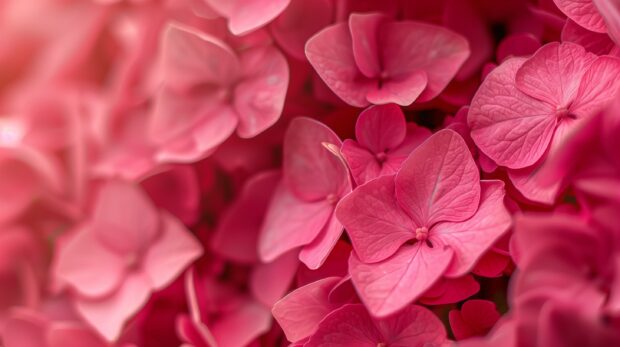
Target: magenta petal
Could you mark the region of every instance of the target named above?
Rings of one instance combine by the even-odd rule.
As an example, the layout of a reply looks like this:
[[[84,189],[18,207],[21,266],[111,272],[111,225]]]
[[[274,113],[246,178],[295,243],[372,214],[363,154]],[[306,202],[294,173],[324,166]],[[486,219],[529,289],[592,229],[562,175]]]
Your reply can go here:
[[[259,239],[258,249],[260,258],[265,262],[270,262],[290,250],[307,244],[313,241],[321,231],[333,213],[333,208],[327,201],[307,202],[299,200],[282,181],[276,189],[263,224]]]
[[[207,3],[215,10],[229,19],[228,27],[233,34],[238,35],[242,35],[261,27],[268,23],[279,15],[289,4],[291,0],[206,0]]]
[[[313,334],[316,330],[318,325],[325,316],[339,306],[329,302],[328,297],[329,293],[340,280],[338,277],[327,277],[294,290],[275,304],[272,309],[272,314],[284,332],[287,339],[291,342],[297,342]]]
[[[378,33],[381,26],[388,18],[381,13],[372,13],[366,14],[352,13],[349,18],[349,27],[351,35],[353,55],[357,66],[363,75],[369,78],[377,78],[381,73],[381,68],[379,42]]]
[[[109,181],[104,184],[100,190],[93,214],[91,227],[97,238],[111,249],[123,253],[130,253],[140,251],[149,245],[159,232],[160,222],[156,207],[141,188],[131,183],[119,181]]]
[[[537,175],[541,172],[540,165],[534,165],[526,168],[514,170],[508,170],[508,177],[515,187],[526,199],[544,204],[551,205],[556,199],[562,185],[562,180],[557,180],[550,184],[542,184],[541,176]]]
[[[56,271],[56,276],[67,283],[81,294],[88,297],[100,297],[112,293],[121,283],[125,275],[126,269],[126,259],[121,255],[108,248],[97,239],[92,230],[88,228],[76,230],[76,235],[71,238],[61,250],[58,256]]]
[[[3,344],[7,347],[47,347],[45,330],[47,326],[47,322],[42,318],[27,311],[20,311],[15,312],[12,316],[7,319],[4,324],[3,339]]]
[[[235,109],[239,115],[239,124],[237,130],[238,135],[243,138],[253,137],[270,127],[278,120],[282,112],[289,80],[289,69],[285,58],[279,51],[272,47],[260,47],[249,49],[242,53],[240,58],[243,71],[243,80],[234,89],[234,103]]]
[[[377,154],[398,146],[404,140],[407,133],[407,126],[405,117],[400,107],[394,104],[378,105],[369,107],[360,114],[356,122],[355,133],[358,143],[373,152]]]
[[[593,32],[585,29],[573,21],[568,19],[562,30],[561,37],[562,41],[572,42],[582,46],[589,52],[599,55],[609,54],[615,45],[614,43],[607,34]]]
[[[343,144],[341,149],[341,153],[347,164],[350,170],[354,180],[358,184],[362,184],[380,175],[382,168],[374,153],[365,148],[360,146],[356,141],[350,139],[346,139]]]
[[[248,301],[240,305],[239,309],[229,313],[210,326],[218,346],[223,347],[232,347],[245,346],[258,337],[268,331],[272,323],[272,318],[269,310],[261,304],[252,301]]]
[[[113,295],[97,300],[90,300],[80,299],[76,300],[76,309],[87,322],[108,341],[113,341],[118,338],[126,321],[138,311],[147,301],[151,292],[150,288],[149,279],[139,274],[134,274],[126,278],[122,286]]]
[[[368,91],[367,99],[370,103],[379,105],[393,103],[403,106],[407,106],[414,102],[423,91],[424,91],[427,84],[428,78],[424,71],[417,71],[406,75],[392,78],[383,82],[381,87]]]
[[[394,315],[380,320],[376,321],[376,325],[379,330],[387,341],[389,346],[424,346],[428,345],[437,346],[441,346],[447,342],[446,331],[442,323],[437,316],[427,309],[421,306],[411,305]]]
[[[383,260],[394,254],[403,243],[415,238],[415,226],[410,218],[399,206],[394,194],[395,190],[394,176],[383,176],[358,187],[350,194],[343,198],[336,208],[336,216],[342,222],[350,237],[356,253],[362,262],[371,263]]]
[[[446,245],[454,250],[454,259],[444,275],[450,277],[459,277],[467,273],[484,253],[488,249],[507,231],[511,224],[511,217],[503,203],[505,193],[503,181],[481,181],[481,188],[480,206],[474,215],[466,221],[453,223],[439,223],[432,229],[431,240]]]
[[[342,145],[340,140],[334,132],[324,124],[309,118],[301,117],[293,119],[286,132],[284,140],[283,159],[283,170],[284,180],[294,194],[305,201],[314,201],[327,198],[330,194],[337,196],[344,192],[349,184],[349,175],[346,167],[341,160],[324,146],[331,144],[338,148]]]
[[[253,295],[258,301],[267,307],[271,307],[286,294],[293,281],[299,265],[298,254],[298,250],[293,250],[279,257],[270,263],[262,263],[255,266],[251,274],[249,282],[250,288]]]
[[[620,59],[609,56],[603,56],[597,58],[583,76],[574,103],[571,107],[571,110],[575,115],[583,117],[591,116],[599,112],[608,104],[617,97],[620,86],[620,82],[617,77],[620,75]]]
[[[55,324],[51,326],[47,334],[48,343],[45,347],[106,347],[110,345],[106,343],[93,332],[85,327],[80,325],[68,323]]]
[[[551,140],[557,121],[555,114],[557,105],[552,105],[532,98],[519,91],[515,86],[515,76],[519,68],[526,60],[522,58],[513,58],[506,61],[489,73],[474,96],[468,115],[468,123],[471,129],[472,138],[481,151],[498,164],[511,168],[521,168],[534,164],[545,152]]]
[[[603,18],[594,4],[593,0],[553,0],[560,10],[571,19],[587,29],[596,32],[605,33],[607,30]]]
[[[305,50],[307,59],[330,89],[345,102],[356,107],[364,107],[370,104],[366,99],[367,92],[376,87],[376,82],[368,79],[363,76],[357,67],[353,53],[352,44],[352,40],[347,23],[341,23],[325,28],[307,41]]]
[[[500,317],[500,315],[493,302],[486,300],[469,300],[462,305],[461,310],[453,310],[449,312],[449,317],[450,325],[454,333],[456,339],[459,340],[474,336],[483,336],[492,328]]]
[[[570,42],[560,43],[555,42],[546,45],[541,48],[518,69],[515,78],[516,87],[522,92],[532,97],[558,107],[568,107],[576,96],[582,77],[596,58],[593,54],[586,52],[582,46]]]
[[[464,140],[457,132],[445,129],[435,134],[414,150],[403,164],[401,169],[396,176],[396,198],[401,206],[415,222],[416,226],[430,228],[434,224],[441,221],[462,221],[472,216],[475,212],[480,199],[479,174],[478,169]]]
[[[609,35],[614,42],[620,42],[620,7],[617,2],[606,0],[593,0],[594,5],[596,6],[599,12],[603,17]]]
[[[349,261],[349,267],[353,283],[362,301],[374,317],[385,317],[398,311],[414,301],[437,281],[448,267],[452,259],[453,250],[438,245],[432,248],[423,243],[419,242],[413,245],[405,245],[391,257],[379,263],[367,264],[361,262],[353,252]]]
[[[470,297],[478,293],[480,289],[480,285],[473,276],[469,274],[458,278],[443,278],[437,281],[429,290],[425,292],[423,297],[420,298],[420,302],[426,305],[440,305],[457,303]]]
[[[318,326],[317,331],[303,347],[341,346],[348,347],[376,347],[385,342],[380,331],[376,328],[372,319],[363,305],[356,304],[354,305],[345,305],[329,314]]]
[[[202,246],[180,221],[166,213],[162,213],[162,231],[158,238],[152,243],[148,250],[144,255],[143,264],[143,270],[145,274],[150,280],[151,285],[153,289],[158,290],[163,288],[180,275],[183,270],[196,259],[202,255],[203,251]]]
[[[322,230],[312,242],[304,246],[300,252],[299,259],[310,269],[315,270],[322,266],[342,235],[343,227],[340,221],[332,214]]]

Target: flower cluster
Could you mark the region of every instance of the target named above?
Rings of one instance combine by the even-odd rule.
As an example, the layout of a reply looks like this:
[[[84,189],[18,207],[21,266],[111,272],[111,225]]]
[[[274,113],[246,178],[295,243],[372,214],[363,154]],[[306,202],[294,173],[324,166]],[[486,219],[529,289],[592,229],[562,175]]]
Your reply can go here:
[[[246,346],[367,347],[549,347],[620,346],[620,44],[620,3],[609,0],[0,0],[0,345],[7,347],[241,347]]]

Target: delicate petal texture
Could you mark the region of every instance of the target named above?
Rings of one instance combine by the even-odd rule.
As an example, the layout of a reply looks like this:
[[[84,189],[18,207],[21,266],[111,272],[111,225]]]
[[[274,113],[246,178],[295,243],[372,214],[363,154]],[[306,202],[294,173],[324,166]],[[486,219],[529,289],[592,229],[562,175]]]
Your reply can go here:
[[[126,268],[126,259],[112,250],[108,248],[96,239],[96,236],[89,228],[77,230],[76,235],[66,244],[58,260],[56,271],[57,276],[71,286],[81,294],[87,297],[101,297],[112,292],[120,286],[125,276]]]
[[[607,30],[603,18],[594,4],[592,0],[554,0],[554,2],[562,12],[575,22],[587,29],[596,32],[605,33]]]
[[[293,120],[285,134],[283,154],[283,169],[284,181],[296,196],[306,201],[312,201],[326,198],[331,194],[339,195],[345,190],[348,183],[348,173],[345,166],[341,160],[326,148],[324,144],[332,144],[340,148],[341,141],[333,131],[323,124],[308,118],[301,117]]]
[[[617,77],[620,76],[620,59],[608,56],[604,56],[596,59],[592,64],[590,68],[583,76],[576,98],[575,103],[572,107],[572,112],[579,117],[584,117],[593,115],[599,112],[611,101],[615,98],[620,90],[620,82]]]
[[[112,181],[104,184],[99,193],[93,214],[91,227],[96,236],[109,248],[125,254],[142,250],[157,236],[160,226],[159,216],[155,207],[143,190],[132,184],[120,181]]]
[[[556,199],[562,183],[561,180],[556,180],[553,184],[547,185],[541,184],[541,177],[538,175],[541,171],[539,166],[533,164],[533,166],[521,169],[513,170],[508,170],[508,177],[518,191],[527,199],[538,202],[548,204],[552,204]]]
[[[289,70],[285,57],[273,47],[260,47],[245,51],[240,58],[244,79],[235,87],[234,96],[234,106],[239,115],[239,123],[236,134],[243,138],[253,137],[270,127],[279,119],[283,108],[289,80]]]
[[[394,254],[400,246],[407,241],[415,238],[415,226],[408,215],[400,208],[395,197],[395,189],[394,176],[384,176],[360,186],[340,201],[336,210],[336,216],[342,222],[350,237],[356,253],[362,262],[369,263],[383,260]]]
[[[391,257],[379,263],[368,264],[362,263],[356,255],[352,254],[349,263],[350,271],[353,283],[362,301],[373,316],[384,317],[396,312],[415,300],[436,282],[450,264],[453,254],[452,250],[438,245],[432,248],[418,241],[416,244],[403,246]]]
[[[593,0],[593,2],[596,7],[601,15],[602,15],[606,25],[607,31],[612,40],[617,43],[620,42],[620,7],[617,2],[606,0]]]
[[[375,324],[390,346],[425,346],[429,344],[439,346],[446,342],[446,332],[444,327],[440,320],[429,310],[421,306],[411,305],[394,315],[383,319],[377,320]]]
[[[165,212],[162,216],[162,230],[159,236],[150,246],[148,250],[143,257],[143,269],[145,274],[150,280],[153,289],[158,290],[166,286],[182,272],[189,264],[202,255],[203,251],[201,246],[180,221]]]
[[[326,224],[333,212],[333,207],[325,201],[311,202],[305,202],[300,200],[288,189],[284,183],[280,183],[276,190],[269,206],[259,238],[258,252],[261,259],[266,262],[270,262],[288,251],[307,244],[314,240]]]
[[[299,266],[298,252],[295,250],[284,254],[270,263],[265,263],[259,264],[254,268],[249,280],[251,290],[255,298],[261,303],[267,307],[271,307],[286,294],[290,287]]]
[[[351,35],[353,55],[357,66],[362,74],[369,78],[373,78],[378,77],[381,73],[381,63],[379,53],[379,39],[378,34],[381,26],[388,18],[380,13],[363,14],[353,13],[349,18],[349,27]]]
[[[356,125],[355,132],[358,143],[374,153],[380,153],[396,147],[403,142],[407,133],[407,126],[403,112],[397,105],[390,104],[386,105],[372,106],[362,112],[359,116]]]
[[[332,289],[341,279],[337,277],[327,277],[318,281],[308,284],[293,291],[279,301],[273,306],[272,311],[274,317],[283,330],[288,340],[292,342],[299,341],[312,335],[316,330],[319,323],[332,311],[339,306],[328,301],[328,295]]]
[[[378,161],[375,153],[370,152],[367,148],[363,147],[355,141],[347,138],[343,143],[341,150],[341,153],[347,163],[355,182],[358,184],[362,184],[381,175],[382,168],[382,164]]]
[[[614,43],[607,34],[593,32],[585,29],[573,21],[569,19],[563,27],[561,35],[562,41],[569,41],[581,45],[589,52],[599,55],[609,54],[615,45]]]
[[[504,188],[504,183],[500,181],[481,181],[481,188],[480,206],[474,215],[466,221],[456,223],[450,222],[437,224],[433,229],[434,233],[430,236],[431,240],[448,246],[454,250],[455,255],[452,262],[445,275],[451,277],[459,277],[470,271],[479,257],[483,255],[486,250],[492,246],[499,237],[506,232],[511,224],[511,217],[503,203],[505,193]]]
[[[382,104],[395,103],[402,106],[407,106],[414,102],[425,89],[428,79],[426,72],[422,71],[416,71],[411,73],[389,79],[383,82],[380,88],[369,91],[367,95],[367,100],[373,104]]]
[[[522,92],[541,101],[560,107],[568,108],[574,99],[580,86],[581,78],[596,58],[593,54],[586,52],[584,48],[576,44],[567,42],[563,43],[550,43],[541,48],[517,70],[515,81],[517,88]]]
[[[498,164],[511,168],[521,168],[534,164],[545,152],[551,140],[557,122],[555,114],[556,110],[553,105],[531,98],[518,90],[515,86],[515,76],[518,70],[526,60],[522,58],[514,58],[506,61],[492,71],[483,82],[472,101],[468,116],[468,123],[471,129],[471,135],[477,146],[489,157]]]
[[[342,235],[343,227],[340,221],[332,214],[323,228],[314,240],[310,243],[304,246],[300,252],[299,259],[310,269],[315,270],[322,266],[325,261],[341,236]]]
[[[379,343],[384,342],[381,332],[377,330],[372,319],[366,310],[363,305],[346,305],[334,311],[325,318],[318,326],[318,330],[304,346],[307,347],[334,347],[338,346],[351,347],[355,346],[364,347],[376,347]]]
[[[218,346],[225,347],[230,347],[245,346],[259,336],[267,332],[271,326],[272,317],[268,309],[256,302],[246,302],[236,311],[227,316],[211,326],[212,331]]]
[[[477,167],[465,142],[459,134],[451,130],[442,130],[434,135],[416,149],[403,164],[401,169],[396,176],[396,197],[401,206],[409,215],[418,227],[430,227],[439,221],[451,221],[456,222],[465,220],[473,215],[480,200],[479,173]]]
[[[307,41],[305,49],[307,59],[312,65],[319,75],[337,96],[350,105],[357,107],[364,107],[370,104],[366,98],[367,93],[375,88],[375,84],[369,79],[363,77],[357,67],[353,56],[352,41],[347,23],[342,23],[325,28]]]
[[[215,10],[224,16],[228,18],[228,26],[231,32],[236,35],[242,35],[254,30],[268,23],[279,15],[289,4],[291,0],[206,0],[207,3]]]

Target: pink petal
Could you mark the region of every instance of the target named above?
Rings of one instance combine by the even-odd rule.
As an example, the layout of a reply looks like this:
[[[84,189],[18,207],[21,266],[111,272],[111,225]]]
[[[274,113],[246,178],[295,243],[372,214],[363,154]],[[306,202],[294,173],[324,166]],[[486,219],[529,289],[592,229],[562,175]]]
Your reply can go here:
[[[308,268],[313,270],[317,269],[323,265],[332,250],[335,246],[342,235],[343,227],[339,220],[332,214],[324,227],[314,240],[310,243],[304,246],[300,252],[299,258]]]
[[[564,26],[561,35],[562,41],[572,42],[582,46],[589,52],[599,55],[609,54],[615,45],[614,43],[607,34],[593,32],[585,29],[573,21],[569,19]]]
[[[457,340],[460,340],[474,336],[483,336],[493,327],[500,317],[500,315],[493,302],[486,300],[469,300],[462,305],[461,310],[450,310],[449,315],[450,325]]]
[[[305,347],[342,346],[353,347],[375,347],[379,346],[381,342],[385,343],[380,331],[375,326],[375,324],[363,305],[356,304],[354,305],[345,305],[329,314],[318,326],[316,334],[315,332],[304,346]]]
[[[394,315],[383,319],[377,320],[375,324],[382,335],[388,342],[388,346],[425,346],[429,345],[436,346],[440,346],[447,342],[446,333],[445,329],[441,321],[429,310],[421,306],[411,305]]]
[[[518,57],[521,56],[529,56],[535,53],[541,46],[540,40],[535,36],[529,33],[516,33],[511,35],[510,35],[503,39],[498,46],[496,55],[498,62],[502,62],[507,59],[514,56]]]
[[[196,29],[177,24],[170,24],[163,33],[162,54],[162,68],[163,77],[167,85],[179,91],[184,91],[199,84],[228,85],[236,80],[241,66],[237,57],[230,47],[220,40]]]
[[[521,168],[534,164],[543,154],[547,149],[557,122],[555,114],[556,110],[554,106],[529,97],[518,90],[515,86],[515,76],[519,68],[526,60],[522,58],[513,58],[506,61],[489,73],[474,97],[468,115],[468,123],[471,129],[471,136],[478,147],[491,159],[498,164],[511,168]]]
[[[478,293],[480,289],[480,284],[476,281],[472,275],[466,275],[458,278],[443,278],[437,281],[429,290],[425,292],[423,297],[420,298],[420,302],[426,305],[440,305],[456,303],[466,299]]]
[[[542,184],[542,177],[539,176],[541,166],[544,162],[544,161],[540,164],[536,164],[530,167],[514,170],[508,170],[508,177],[515,187],[526,199],[544,204],[551,205],[556,199],[563,182],[559,180],[554,181],[553,184]]]
[[[400,107],[394,104],[382,105],[372,106],[363,111],[359,116],[356,123],[355,133],[358,143],[373,152],[377,154],[398,146],[404,140],[407,133],[407,126],[405,117]]]
[[[157,210],[144,191],[136,185],[121,181],[109,181],[102,186],[97,197],[90,227],[100,241],[107,247],[123,254],[138,252],[147,247],[157,236],[160,226],[159,216]]]
[[[603,18],[594,4],[592,0],[554,0],[554,2],[562,12],[575,22],[587,29],[596,32],[605,33],[607,30]]]
[[[43,347],[47,346],[47,343],[45,334],[47,326],[47,322],[42,318],[28,311],[23,311],[19,310],[12,314],[6,321],[3,330],[3,336],[2,340],[5,347]]]
[[[349,16],[349,27],[351,35],[353,55],[357,66],[363,75],[369,78],[377,78],[381,73],[381,64],[379,54],[380,51],[378,37],[379,29],[383,23],[387,20],[387,17],[379,13],[370,13],[366,14],[354,13]]]
[[[584,117],[591,116],[599,112],[608,104],[617,97],[618,91],[620,91],[620,82],[617,77],[620,73],[620,59],[609,56],[603,56],[597,58],[583,76],[574,103],[571,107],[571,112],[580,117]]]
[[[367,264],[361,262],[353,252],[349,262],[349,267],[353,283],[362,301],[374,317],[385,317],[398,311],[414,301],[437,281],[448,267],[452,259],[453,251],[438,245],[432,248],[421,242],[415,244],[403,246],[391,257],[379,263]]]
[[[603,0],[593,0],[593,2],[596,7],[601,15],[602,15],[605,22],[608,33],[612,40],[617,43],[620,42],[620,7],[617,3],[613,1]]]
[[[412,152],[396,176],[396,197],[400,206],[410,215],[417,227],[430,227],[439,221],[462,221],[472,216],[475,212],[480,199],[479,176],[478,169],[465,142],[462,137],[452,130],[442,130],[432,136]]]
[[[414,102],[424,90],[427,84],[428,77],[424,71],[417,71],[406,75],[391,78],[382,82],[380,87],[368,91],[367,98],[368,101],[373,104],[384,104],[395,103],[402,106],[407,106]]]
[[[380,175],[388,175],[397,173],[400,169],[403,163],[411,153],[412,151],[429,138],[432,134],[430,130],[424,127],[416,125],[415,123],[407,123],[407,135],[400,145],[388,151],[386,160],[383,164]]]
[[[242,35],[261,27],[268,23],[278,16],[289,4],[291,0],[206,0],[209,5],[215,10],[224,16],[228,18],[228,27],[231,32],[236,35]]]
[[[546,45],[541,48],[517,70],[515,82],[518,89],[529,96],[545,102],[558,108],[568,107],[575,98],[582,77],[596,58],[593,54],[586,52],[582,46],[568,42],[560,43],[555,42]]]
[[[76,299],[76,309],[85,320],[91,326],[108,341],[115,341],[119,336],[126,321],[136,313],[147,301],[151,292],[149,279],[140,274],[134,274],[127,277],[119,289],[111,295],[101,299],[95,300],[88,300],[80,298]]]
[[[260,229],[271,199],[281,176],[278,171],[266,171],[255,175],[248,179],[236,200],[221,217],[216,230],[211,239],[211,249],[216,253],[226,258],[237,262],[252,264],[258,260],[257,246]]]
[[[239,117],[239,123],[236,134],[243,138],[253,137],[270,127],[279,119],[283,108],[289,80],[289,69],[285,58],[279,51],[272,47],[257,47],[243,52],[240,58],[243,71],[243,80],[234,89],[234,105]]]
[[[480,204],[475,214],[466,221],[458,222],[439,223],[432,229],[430,238],[432,242],[446,245],[454,250],[453,260],[445,275],[449,277],[459,277],[467,273],[484,253],[488,249],[507,231],[511,224],[511,217],[503,203],[505,193],[504,188],[504,183],[500,181],[481,181],[481,189]]]
[[[105,347],[110,346],[98,336],[90,330],[86,329],[86,327],[75,324],[67,323],[56,323],[51,326],[47,334],[48,344],[45,346],[52,347]]]
[[[255,266],[251,274],[249,283],[252,294],[258,301],[267,307],[271,307],[286,294],[292,283],[299,266],[298,251],[294,250],[279,257],[270,263],[262,263]]]
[[[379,176],[382,170],[382,166],[377,159],[375,153],[370,152],[369,150],[361,146],[355,141],[350,139],[346,139],[343,144],[341,149],[341,153],[347,164],[350,170],[354,180],[358,184],[362,184],[370,180]]]
[[[143,264],[143,270],[145,274],[149,279],[153,289],[158,290],[164,288],[173,280],[179,276],[183,270],[203,253],[202,247],[196,239],[185,227],[180,221],[165,212],[162,216],[162,232],[149,248],[144,255]]]
[[[395,189],[394,176],[383,176],[358,187],[350,194],[343,198],[336,208],[336,216],[342,222],[350,237],[354,248],[357,255],[362,262],[371,263],[383,260],[391,256],[407,241],[415,238],[415,226],[410,218],[399,206],[395,196]]]
[[[279,256],[295,248],[312,242],[325,226],[333,212],[333,208],[327,201],[305,202],[300,200],[281,182],[277,188],[272,199],[260,233],[258,248],[259,255],[262,261],[271,262]]]
[[[508,256],[494,252],[495,251],[491,250],[484,255],[479,259],[475,266],[472,270],[472,273],[482,277],[493,278],[500,277],[510,262],[510,258]]]
[[[352,248],[349,242],[343,240],[339,240],[332,250],[322,266],[315,270],[308,269],[307,267],[300,267],[297,276],[297,284],[300,286],[319,280],[326,277],[345,277],[348,273],[348,261]]]
[[[222,318],[211,325],[211,329],[217,342],[217,346],[224,347],[232,347],[245,346],[261,335],[267,332],[271,326],[272,322],[270,311],[262,305],[252,301],[241,304],[239,309],[226,315]]]
[[[215,340],[204,324],[192,321],[187,315],[178,315],[176,322],[176,329],[180,339],[185,342],[190,343],[187,347],[211,347],[216,345]],[[185,344],[180,347],[186,346]]]
[[[325,125],[309,118],[302,117],[292,120],[284,137],[283,169],[284,181],[294,194],[305,201],[314,201],[327,198],[330,194],[338,196],[349,187],[349,176],[345,165],[340,159],[326,148],[324,144],[332,144],[339,148],[342,142],[333,131]]]
[[[380,39],[381,45],[381,60],[384,64],[384,72],[391,78],[398,80],[404,80],[408,76],[419,71],[424,71],[427,78],[426,88],[418,98],[418,101],[427,101],[437,96],[449,83],[469,56],[470,52],[467,40],[462,36],[442,27],[424,23],[411,21],[385,23],[382,27]]]
[[[100,242],[95,235],[92,229],[87,227],[76,231],[76,235],[69,240],[58,255],[57,264],[55,271],[57,277],[77,290],[80,294],[90,297],[101,297],[111,293],[120,286],[127,269],[126,259]]]
[[[317,72],[322,79],[338,97],[351,106],[362,107],[369,105],[366,96],[368,92],[376,87],[376,82],[363,77],[363,76],[357,67],[353,53],[352,40],[347,23],[341,23],[325,28],[307,41],[305,50],[307,59]]]
[[[6,222],[19,216],[23,211],[27,209],[36,197],[39,184],[39,180],[35,172],[25,163],[19,160],[14,160],[11,158],[2,158],[0,162],[0,204],[3,208],[0,208],[0,222]]]
[[[272,309],[272,314],[284,332],[287,339],[291,342],[296,342],[312,335],[316,330],[319,323],[332,311],[339,306],[328,301],[328,295],[332,289],[341,279],[337,277],[327,277],[294,290],[275,304]]]

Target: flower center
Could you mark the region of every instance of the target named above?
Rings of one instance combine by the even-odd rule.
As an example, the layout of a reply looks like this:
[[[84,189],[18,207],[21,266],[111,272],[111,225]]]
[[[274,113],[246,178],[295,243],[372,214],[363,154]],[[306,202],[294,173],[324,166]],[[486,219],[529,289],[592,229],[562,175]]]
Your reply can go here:
[[[429,231],[427,227],[420,227],[415,230],[415,238],[419,241],[423,241],[427,240]]]
[[[576,118],[575,115],[571,114],[568,106],[564,106],[566,107],[561,107],[556,110],[556,116],[558,119],[569,118],[574,119]]]
[[[385,162],[387,158],[387,154],[384,152],[379,152],[381,153],[377,153],[375,156],[378,162],[379,161],[381,163]]]

